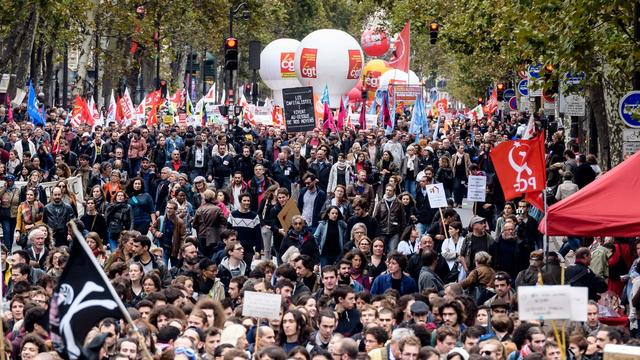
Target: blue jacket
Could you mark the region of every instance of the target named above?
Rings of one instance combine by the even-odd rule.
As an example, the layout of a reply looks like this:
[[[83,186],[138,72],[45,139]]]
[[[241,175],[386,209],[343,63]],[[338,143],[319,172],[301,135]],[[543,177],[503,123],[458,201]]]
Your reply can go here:
[[[323,190],[316,186],[317,195],[315,199],[313,210],[313,224],[306,224],[313,228],[317,228],[321,213],[321,210],[326,201],[327,195]],[[297,206],[301,214],[303,213],[303,208],[304,208],[303,204],[304,196],[307,191],[307,188],[303,188],[300,192],[297,203]]]
[[[387,273],[378,276],[374,281],[371,287],[371,295],[381,295],[388,289],[392,288],[391,273]],[[411,278],[403,274],[401,279],[400,296],[414,293],[419,291],[415,281]]]
[[[321,255],[326,239],[326,235],[328,227],[327,226],[327,219],[319,222],[318,226],[314,234],[315,239],[318,243],[319,252]],[[344,248],[344,241],[347,235],[347,224],[342,220],[338,220],[337,222],[339,234],[339,244],[341,252]]]

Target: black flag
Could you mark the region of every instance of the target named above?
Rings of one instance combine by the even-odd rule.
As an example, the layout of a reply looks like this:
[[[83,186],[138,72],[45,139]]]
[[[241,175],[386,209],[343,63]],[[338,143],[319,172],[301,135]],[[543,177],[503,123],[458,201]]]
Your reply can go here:
[[[124,307],[107,278],[83,238],[72,241],[69,259],[63,271],[56,289],[51,299],[49,312],[50,328],[50,337],[57,351],[66,358],[73,359],[81,358],[83,343],[87,334],[99,321],[107,317],[121,318]]]

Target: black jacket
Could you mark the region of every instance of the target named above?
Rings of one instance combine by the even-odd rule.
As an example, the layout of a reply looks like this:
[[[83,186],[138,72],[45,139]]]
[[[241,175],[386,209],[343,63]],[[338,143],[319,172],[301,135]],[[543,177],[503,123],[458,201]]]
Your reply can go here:
[[[586,287],[588,288],[588,296],[589,300],[598,301],[599,297],[598,294],[606,292],[608,288],[606,280],[597,275],[587,266],[578,262],[577,263],[567,268],[566,272],[566,276],[571,286]]]

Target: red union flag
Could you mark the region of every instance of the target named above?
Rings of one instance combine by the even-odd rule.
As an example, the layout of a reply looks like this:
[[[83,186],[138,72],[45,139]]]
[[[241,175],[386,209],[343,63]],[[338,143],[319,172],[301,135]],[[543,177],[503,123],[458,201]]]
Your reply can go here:
[[[304,78],[317,78],[317,64],[316,66],[317,58],[317,49],[309,48],[303,48],[301,52],[300,61],[300,66],[301,76]]]
[[[348,50],[349,62],[349,70],[347,75],[347,79],[359,79],[361,74],[362,66],[362,55],[360,50]]]
[[[295,52],[282,52],[280,58],[280,72],[282,78],[294,78],[296,77],[294,64]]]
[[[544,135],[540,133],[540,136],[530,140],[506,141],[501,143],[491,151],[490,156],[501,184],[506,201],[522,195],[535,192],[539,192],[543,190],[546,182],[545,175],[545,166]]]

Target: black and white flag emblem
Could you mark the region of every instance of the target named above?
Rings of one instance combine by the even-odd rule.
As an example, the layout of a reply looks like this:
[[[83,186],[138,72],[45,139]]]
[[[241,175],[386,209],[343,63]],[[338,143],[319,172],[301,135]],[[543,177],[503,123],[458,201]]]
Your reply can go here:
[[[75,359],[82,358],[82,347],[86,336],[93,327],[101,320],[107,317],[122,318],[122,313],[120,309],[124,308],[104,273],[95,260],[84,240],[73,240],[71,248],[69,259],[61,275],[58,286],[54,292],[50,304],[49,312],[50,330],[50,337],[57,351],[64,357],[68,359]]]

